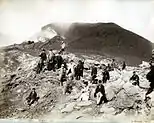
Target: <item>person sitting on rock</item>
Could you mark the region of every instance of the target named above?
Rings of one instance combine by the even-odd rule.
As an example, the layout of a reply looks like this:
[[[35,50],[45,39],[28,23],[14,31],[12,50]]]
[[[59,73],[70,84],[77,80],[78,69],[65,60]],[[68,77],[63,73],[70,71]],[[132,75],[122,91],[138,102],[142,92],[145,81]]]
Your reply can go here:
[[[104,103],[107,103],[108,101],[106,97],[105,90],[104,86],[103,85],[101,80],[99,80],[99,84],[98,84],[94,93],[94,97],[97,97],[97,105],[103,104],[102,103],[104,100]]]
[[[150,83],[150,87],[147,92],[145,96],[146,96],[151,93],[154,89],[154,66],[152,66],[150,71],[147,75],[146,77],[147,79]]]
[[[30,94],[26,99],[29,106],[30,106],[36,101],[38,101],[39,97],[37,97],[37,92],[36,94],[35,88],[33,88]]]
[[[122,66],[122,70],[124,70],[126,68],[126,64],[124,60]]]
[[[97,76],[97,68],[95,63],[93,67],[92,65],[91,78],[92,76],[92,84],[94,82]]]
[[[109,73],[107,69],[105,69],[103,73],[103,83],[106,83],[108,79],[109,81],[110,77]]]
[[[60,75],[60,82],[61,86],[63,86],[63,82],[67,80],[66,77],[66,69],[63,63],[61,68]]]
[[[139,77],[136,73],[134,70],[133,75],[130,79],[130,81],[135,81],[131,84],[135,85],[138,85],[139,87]]]

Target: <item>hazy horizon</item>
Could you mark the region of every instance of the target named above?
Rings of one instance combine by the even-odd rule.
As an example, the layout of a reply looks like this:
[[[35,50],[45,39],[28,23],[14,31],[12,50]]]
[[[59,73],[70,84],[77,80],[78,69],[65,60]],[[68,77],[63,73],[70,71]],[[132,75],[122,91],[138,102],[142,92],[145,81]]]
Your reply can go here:
[[[140,0],[142,1],[134,0],[77,0],[0,0],[0,46],[15,43],[20,43],[27,39],[27,38],[32,36],[40,31],[41,27],[53,22],[64,23],[82,22],[89,23],[99,23],[97,22],[103,23],[112,22],[117,24],[120,26],[137,34],[154,43],[154,0]]]

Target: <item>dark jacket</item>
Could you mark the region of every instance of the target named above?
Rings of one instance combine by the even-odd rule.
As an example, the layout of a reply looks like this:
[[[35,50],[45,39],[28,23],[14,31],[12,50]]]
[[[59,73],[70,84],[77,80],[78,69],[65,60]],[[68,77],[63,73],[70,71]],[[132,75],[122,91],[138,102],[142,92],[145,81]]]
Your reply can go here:
[[[150,71],[146,76],[147,80],[149,80],[149,82],[154,82],[154,67],[152,67]]]
[[[97,75],[97,69],[94,65],[94,67],[92,67],[91,76]]]
[[[102,84],[98,84],[95,91],[94,96],[95,97],[97,96],[95,95],[99,92],[101,92],[103,96],[104,94],[105,96],[105,89],[103,85]]]
[[[42,60],[46,60],[47,58],[47,56],[45,52],[40,52],[42,53],[38,56],[40,56]]]
[[[134,75],[129,79],[131,80],[139,82],[139,76],[135,74],[136,75]]]
[[[29,99],[36,99],[37,98],[37,94],[34,90],[34,92],[31,92],[29,96]]]
[[[107,78],[108,81],[110,78],[109,72],[108,71],[104,71],[103,74],[103,78]]]

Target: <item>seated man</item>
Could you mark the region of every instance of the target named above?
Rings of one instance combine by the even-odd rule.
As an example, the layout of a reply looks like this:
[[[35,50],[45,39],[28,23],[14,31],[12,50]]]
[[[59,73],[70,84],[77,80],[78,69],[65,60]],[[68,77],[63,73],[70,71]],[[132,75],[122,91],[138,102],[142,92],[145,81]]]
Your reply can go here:
[[[29,106],[30,106],[36,101],[38,101],[39,97],[37,97],[37,92],[36,94],[35,88],[33,88],[31,93],[30,94],[26,99]]]
[[[139,87],[139,77],[136,73],[134,70],[133,75],[130,79],[130,81],[135,81],[131,84],[135,85],[138,85]]]
[[[102,82],[103,81],[99,80],[99,83],[96,88],[94,95],[94,97],[97,97],[97,105],[103,104],[102,103],[103,100],[105,104],[106,103],[108,102],[108,101],[106,97],[104,85],[103,87],[103,84],[101,84]]]

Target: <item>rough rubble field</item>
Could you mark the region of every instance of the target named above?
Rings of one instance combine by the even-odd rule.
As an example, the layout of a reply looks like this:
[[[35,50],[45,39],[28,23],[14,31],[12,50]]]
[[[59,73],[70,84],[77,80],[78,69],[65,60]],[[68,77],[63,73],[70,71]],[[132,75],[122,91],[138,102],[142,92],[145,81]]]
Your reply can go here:
[[[73,91],[70,95],[63,95],[63,87],[60,86],[59,77],[59,69],[55,72],[49,71],[45,71],[44,73],[36,74],[33,70],[36,66],[39,59],[28,54],[23,53],[18,57],[19,65],[17,70],[4,76],[2,83],[3,87],[2,91],[4,103],[3,104],[3,109],[1,106],[0,118],[29,118],[33,119],[37,118],[42,119],[55,119],[84,120],[88,120],[92,119],[99,120],[111,119],[111,117],[119,119],[119,117],[128,118],[135,116],[134,118],[141,117],[147,120],[151,117],[151,113],[154,105],[153,100],[154,93],[150,94],[151,99],[146,104],[144,101],[144,97],[146,92],[149,87],[149,83],[146,79],[146,74],[148,73],[149,69],[148,63],[144,62],[138,67],[127,67],[126,70],[121,71],[117,70],[110,72],[110,80],[104,85],[105,87],[107,98],[110,101],[106,104],[102,104],[101,106],[96,106],[96,99],[92,96],[96,85],[90,85],[91,92],[89,101],[79,101],[78,99],[82,85],[82,81],[74,81],[75,85]],[[30,107],[27,106],[25,98],[28,96],[30,92],[34,86],[40,98],[39,101],[35,103]],[[136,71],[140,78],[140,87],[132,85],[129,79],[131,77],[134,70]],[[85,59],[85,67],[88,68],[94,63],[97,63],[95,57],[88,57],[83,55],[81,59]],[[73,59],[76,64],[78,62],[79,58],[73,54],[67,54],[63,56],[66,59]],[[84,70],[84,78],[82,79],[89,80],[90,78],[90,70]],[[98,60],[97,62],[103,64],[110,63],[110,59],[106,59],[102,60]],[[98,74],[98,79],[101,79],[101,69],[99,69]]]

